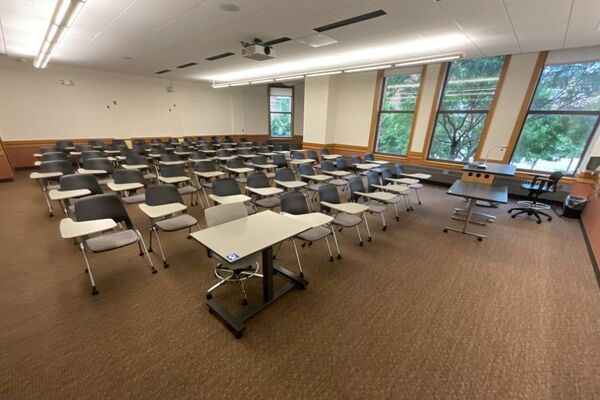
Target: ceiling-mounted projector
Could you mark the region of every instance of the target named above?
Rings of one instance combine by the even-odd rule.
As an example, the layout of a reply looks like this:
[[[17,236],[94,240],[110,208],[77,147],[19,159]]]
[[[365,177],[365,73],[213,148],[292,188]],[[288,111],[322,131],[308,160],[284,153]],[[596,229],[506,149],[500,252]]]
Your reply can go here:
[[[269,59],[275,58],[275,52],[272,47],[266,45],[259,39],[255,39],[252,43],[241,42],[243,47],[242,50],[242,56],[246,58],[258,61],[268,60]]]

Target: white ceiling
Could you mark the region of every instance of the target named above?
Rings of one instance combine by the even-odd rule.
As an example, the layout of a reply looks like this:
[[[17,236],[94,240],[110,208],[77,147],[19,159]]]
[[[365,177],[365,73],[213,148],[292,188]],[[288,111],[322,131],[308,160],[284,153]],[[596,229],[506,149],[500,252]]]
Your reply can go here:
[[[329,66],[349,66],[353,57],[368,49],[370,53],[361,60],[373,62],[398,60],[459,51],[470,57],[538,51],[600,44],[600,0],[411,0],[88,0],[80,16],[55,54],[50,63],[153,76],[156,71],[167,69],[173,70],[159,77],[190,80],[206,79],[217,76],[231,80],[246,77],[270,76],[275,69],[291,73],[318,69],[317,64],[327,62]],[[57,0],[0,0],[0,52],[12,57],[34,58],[40,46]],[[320,48],[312,48],[294,41],[276,45],[277,59],[260,62],[240,58],[240,42],[260,38],[266,41],[284,36],[295,39],[314,34],[313,28],[379,9],[385,10],[388,15],[325,32],[340,43]],[[235,56],[211,62],[203,59],[228,51],[235,52]],[[240,12],[225,12],[218,7],[226,2],[240,6]],[[196,66],[178,70],[175,66],[196,61]]]

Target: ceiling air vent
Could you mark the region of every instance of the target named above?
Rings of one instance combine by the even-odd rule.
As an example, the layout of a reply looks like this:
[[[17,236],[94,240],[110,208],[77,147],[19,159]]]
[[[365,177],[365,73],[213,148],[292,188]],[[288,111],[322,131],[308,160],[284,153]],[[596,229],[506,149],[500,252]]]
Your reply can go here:
[[[382,16],[388,14],[383,10],[379,10],[364,14],[343,20],[330,24],[314,28],[314,31],[319,32],[319,33],[334,29],[353,24],[374,18]]]
[[[163,74],[168,72],[172,72],[171,71],[170,69],[163,69],[165,70],[161,70],[154,73],[157,74]]]
[[[266,46],[272,46],[277,44],[286,42],[292,40],[291,38],[287,37],[283,37],[269,41],[262,43]]]
[[[177,66],[177,68],[181,69],[197,65],[197,63],[195,62],[192,62],[188,63]]]
[[[209,57],[204,60],[213,61],[223,58],[228,57],[233,55],[235,54],[231,52],[228,52],[224,53]]]

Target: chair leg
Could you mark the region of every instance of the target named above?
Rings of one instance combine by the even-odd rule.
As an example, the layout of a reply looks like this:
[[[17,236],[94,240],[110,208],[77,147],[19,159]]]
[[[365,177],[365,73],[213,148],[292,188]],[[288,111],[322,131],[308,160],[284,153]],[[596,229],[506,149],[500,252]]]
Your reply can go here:
[[[418,204],[421,205],[422,205],[421,198],[420,200],[419,193],[419,189],[413,189],[415,192],[418,200]]]
[[[359,241],[359,246],[363,246],[363,242],[361,237],[360,230],[358,225],[355,225],[356,230],[358,235]]]
[[[51,218],[54,215],[50,199],[49,200],[48,194],[46,188],[40,180],[40,183],[44,197],[45,200],[48,208],[48,214]]]
[[[362,216],[363,214],[363,220],[365,224],[367,230],[368,236],[368,241],[371,242],[372,240],[372,238],[370,230],[366,216],[363,211]]]
[[[304,277],[303,271],[299,255],[296,243],[294,239],[295,238],[291,238],[292,241],[295,253],[297,260],[300,273],[299,274],[300,277]]]
[[[207,299],[211,299],[212,297],[211,293],[216,289],[221,286],[225,284],[228,281],[224,280],[221,280],[207,290],[207,294],[206,295]]]
[[[393,205],[395,213],[395,217],[396,221],[399,221],[399,215],[396,204],[394,203]]]
[[[92,288],[92,295],[97,295],[99,292],[96,287],[91,268],[87,257],[83,243],[80,243],[79,245],[83,255],[86,265],[86,272],[88,273]]]
[[[383,226],[382,230],[385,231],[386,231],[387,227],[385,220],[384,213],[382,212],[383,213],[379,213],[381,221]]]
[[[151,268],[151,271],[153,274],[157,272],[157,271],[154,266],[152,260],[148,251],[147,250],[145,243],[141,234],[138,230],[134,230],[137,234],[139,239],[138,244],[142,246],[147,257]]]
[[[336,248],[337,254],[337,258],[340,259],[342,258],[339,247],[337,239],[335,232],[335,227],[334,227],[330,225],[331,230]]]
[[[152,224],[150,221],[149,235],[149,241],[148,252],[152,252],[153,250],[152,251],[153,233],[153,229]]]
[[[170,267],[166,260],[162,246],[159,236],[158,230],[154,227],[153,228],[154,233],[156,236],[157,242],[159,246],[159,248],[161,255],[163,263],[163,267],[166,268]]]
[[[206,190],[203,186],[203,191],[206,202],[207,208],[211,207],[210,206],[209,200],[207,194]]]
[[[327,237],[325,237],[325,239],[329,254],[329,261],[332,262],[334,260],[330,245]]]

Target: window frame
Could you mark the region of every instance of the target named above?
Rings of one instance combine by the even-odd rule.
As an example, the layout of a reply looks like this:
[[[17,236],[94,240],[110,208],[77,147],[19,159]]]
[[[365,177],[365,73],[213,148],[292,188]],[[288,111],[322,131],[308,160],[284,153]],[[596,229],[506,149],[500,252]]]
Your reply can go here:
[[[419,75],[419,86],[417,90],[417,95],[415,101],[415,106],[413,110],[383,110],[384,99],[386,87],[386,82],[387,78],[400,75],[408,75],[411,73],[401,73],[394,75],[385,76],[385,73],[381,78],[381,89],[380,89],[378,106],[373,147],[373,153],[375,154],[396,157],[400,157],[407,158],[409,153],[415,127],[415,122],[421,96],[421,92],[423,83],[424,68],[421,68],[418,73]],[[378,143],[380,126],[382,113],[391,114],[413,114],[413,118],[411,124],[411,128],[409,133],[407,146],[405,154],[393,153],[378,151]]]
[[[439,97],[437,100],[437,107],[435,111],[435,117],[432,124],[428,143],[427,144],[427,150],[425,154],[425,160],[429,162],[450,163],[450,164],[465,165],[469,163],[468,161],[463,161],[435,158],[430,157],[431,148],[434,142],[435,134],[438,118],[440,114],[486,114],[486,116],[475,152],[472,159],[476,160],[483,142],[482,139],[485,139],[489,123],[488,116],[493,115],[499,94],[503,85],[504,76],[511,58],[509,55],[503,55],[502,65],[498,79],[492,99],[490,103],[489,109],[455,110],[441,110],[441,106],[447,89],[447,84],[449,77],[449,73],[453,62],[449,62],[445,64],[444,78],[442,82],[442,86]]]
[[[527,110],[523,115],[520,125],[519,132],[510,150],[510,156],[506,160],[508,164],[512,165],[513,158],[529,115],[579,115],[596,116],[596,121],[581,154],[579,161],[572,174],[565,174],[565,177],[574,177],[577,171],[581,166],[593,140],[600,131],[600,110],[596,111],[570,110],[531,110],[531,108],[545,69],[548,66],[544,63],[537,76],[534,90],[528,100]],[[517,167],[517,171],[525,173],[547,175],[551,172],[546,171],[520,168]],[[584,62],[568,62],[559,64],[550,64],[553,65],[561,65],[578,64]],[[600,60],[594,61],[600,63]]]
[[[295,87],[293,86],[279,85],[276,84],[272,85],[267,85],[267,97],[268,115],[267,113],[268,121],[268,135],[270,139],[280,140],[284,140],[293,139],[294,135],[295,94]],[[291,112],[272,112],[270,107],[271,103],[271,88],[283,88],[292,90],[291,101]],[[271,126],[271,114],[291,114],[290,132],[290,136],[273,136]]]

